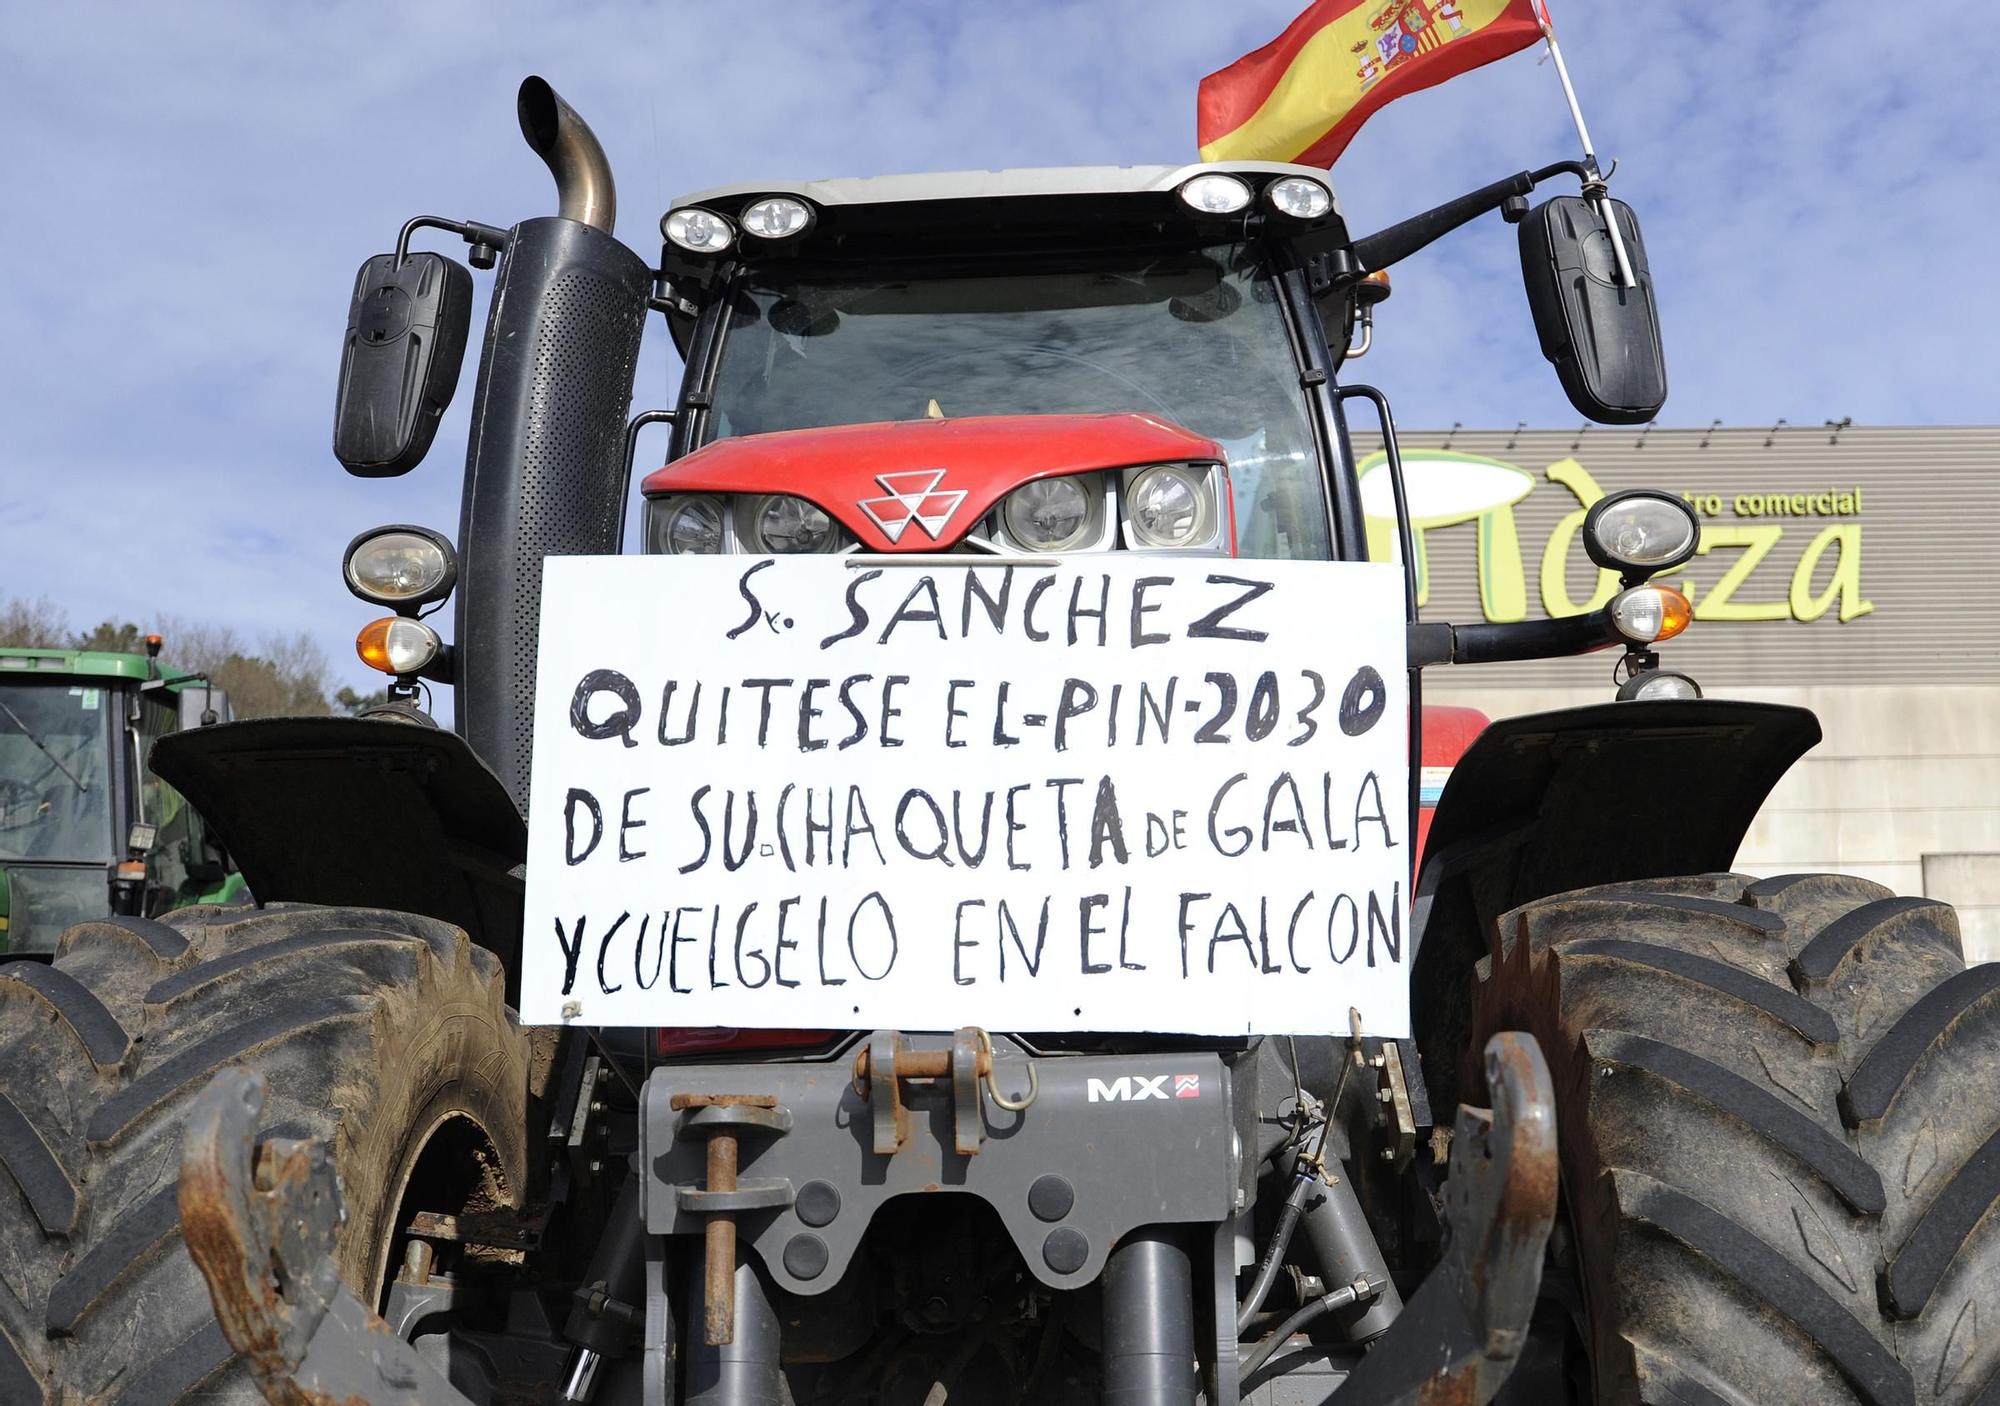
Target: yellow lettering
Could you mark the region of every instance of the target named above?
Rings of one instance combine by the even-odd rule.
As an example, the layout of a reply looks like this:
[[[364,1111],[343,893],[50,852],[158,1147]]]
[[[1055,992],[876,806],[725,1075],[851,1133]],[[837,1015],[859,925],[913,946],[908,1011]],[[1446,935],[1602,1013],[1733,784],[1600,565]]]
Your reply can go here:
[[[1697,552],[1705,556],[1715,547],[1742,547],[1744,554],[1726,570],[1709,592],[1694,602],[1694,618],[1698,620],[1739,621],[1775,620],[1788,618],[1787,601],[1755,602],[1736,601],[1732,598],[1754,569],[1782,538],[1782,525],[1718,526],[1703,532]]]
[[[1604,496],[1603,490],[1577,459],[1566,458],[1548,466],[1545,472],[1548,478],[1570,491],[1578,500],[1580,508],[1565,515],[1554,527],[1542,554],[1540,570],[1540,593],[1544,611],[1551,617],[1567,616],[1602,608],[1618,590],[1619,582],[1615,572],[1598,569],[1594,593],[1581,605],[1569,597],[1567,572],[1571,546],[1591,506]]]
[[[1804,515],[1808,510],[1808,495],[1798,494],[1792,496],[1790,500],[1790,510],[1793,515]]]
[[[1873,611],[1872,602],[1862,599],[1860,577],[1861,523],[1828,526],[1820,532],[1804,552],[1793,574],[1789,602],[1792,617],[1801,621],[1816,620],[1825,614],[1837,598],[1840,603],[1839,620],[1843,623]],[[1824,591],[1813,595],[1812,582],[1819,560],[1829,546],[1837,543],[1839,549],[1832,575]]]

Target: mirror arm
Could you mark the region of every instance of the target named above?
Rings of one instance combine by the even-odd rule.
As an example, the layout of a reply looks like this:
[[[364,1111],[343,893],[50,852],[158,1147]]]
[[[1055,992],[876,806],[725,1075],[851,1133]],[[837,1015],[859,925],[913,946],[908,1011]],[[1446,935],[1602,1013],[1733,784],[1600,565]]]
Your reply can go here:
[[[1492,624],[1452,625],[1440,623],[1423,623],[1408,627],[1408,656],[1411,667],[1420,668],[1435,664],[1471,664],[1535,660],[1580,655],[1622,642],[1612,623],[1610,607],[1583,614],[1552,619]]]
[[[1356,241],[1351,248],[1352,275],[1356,277],[1391,266],[1483,214],[1501,208],[1508,200],[1529,194],[1539,182],[1567,172],[1588,180],[1588,172],[1580,161],[1558,162],[1534,171],[1522,171]]]
[[[147,680],[139,686],[142,693],[163,689],[183,683],[196,682],[213,683],[207,671],[191,671]]]
[[[400,231],[395,251],[395,267],[399,268],[407,261],[410,241],[416,231],[423,228],[433,228],[456,234],[474,248],[469,260],[475,268],[492,268],[498,254],[505,251],[508,245],[508,231],[473,221],[455,221],[436,216],[420,215],[405,222]]]

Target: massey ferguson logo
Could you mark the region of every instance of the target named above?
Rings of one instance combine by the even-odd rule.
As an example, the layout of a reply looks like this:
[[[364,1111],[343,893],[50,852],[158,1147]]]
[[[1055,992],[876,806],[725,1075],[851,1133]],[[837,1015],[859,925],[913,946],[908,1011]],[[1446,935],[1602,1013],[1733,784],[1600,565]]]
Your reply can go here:
[[[1092,1076],[1087,1081],[1087,1101],[1091,1103],[1108,1102],[1135,1102],[1155,1099],[1196,1098],[1200,1097],[1200,1076],[1191,1074],[1149,1076],[1122,1076],[1109,1082]],[[1168,1090],[1170,1079],[1172,1087],[1171,1095]]]
[[[860,500],[857,505],[881,530],[890,543],[897,543],[910,524],[915,523],[935,542],[941,539],[945,527],[968,495],[965,490],[941,490],[939,486],[946,474],[942,468],[875,475],[875,480],[888,496]]]

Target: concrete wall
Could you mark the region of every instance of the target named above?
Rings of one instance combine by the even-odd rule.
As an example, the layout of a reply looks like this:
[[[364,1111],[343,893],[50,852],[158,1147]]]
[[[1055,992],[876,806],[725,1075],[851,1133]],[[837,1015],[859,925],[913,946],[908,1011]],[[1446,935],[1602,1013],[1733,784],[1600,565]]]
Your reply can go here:
[[[1808,870],[1840,871],[1875,880],[1903,894],[1935,897],[1958,906],[1967,960],[2000,960],[2000,686],[1914,686],[1856,685],[1785,688],[1739,686],[1712,690],[1728,696],[1808,707],[1819,716],[1826,739],[1803,758],[1781,782],[1759,815],[1738,858],[1738,869],[1760,876]],[[1425,701],[1475,707],[1495,718],[1608,700],[1610,687],[1469,688],[1479,669],[1427,674]],[[1569,667],[1599,672],[1594,661],[1573,661]],[[1663,663],[1674,663],[1669,645]]]

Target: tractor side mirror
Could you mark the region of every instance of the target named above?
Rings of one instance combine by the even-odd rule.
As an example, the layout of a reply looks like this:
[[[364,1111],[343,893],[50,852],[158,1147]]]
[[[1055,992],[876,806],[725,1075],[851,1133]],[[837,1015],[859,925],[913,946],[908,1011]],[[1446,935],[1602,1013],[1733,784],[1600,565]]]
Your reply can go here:
[[[352,474],[367,477],[388,477],[408,472],[425,456],[458,380],[468,334],[472,285],[470,271],[438,253],[410,253],[399,265],[395,254],[376,255],[360,266],[349,311],[337,393],[333,442],[335,456]]]
[[[1638,286],[1620,286],[1611,240],[1597,206],[1579,196],[1559,196],[1531,209],[1519,224],[1519,241],[1524,283],[1543,353],[1554,365],[1569,401],[1587,418],[1604,423],[1637,424],[1652,420],[1665,402],[1667,382],[1651,276],[1636,218],[1623,202],[1604,201],[1613,212]]]

